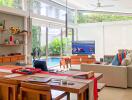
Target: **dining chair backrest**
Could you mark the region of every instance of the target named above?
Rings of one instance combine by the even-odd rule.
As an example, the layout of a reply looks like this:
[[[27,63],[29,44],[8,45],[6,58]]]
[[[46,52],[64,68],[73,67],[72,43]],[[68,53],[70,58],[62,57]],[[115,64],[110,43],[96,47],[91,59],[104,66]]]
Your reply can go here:
[[[19,92],[18,90],[19,82],[16,80],[11,79],[7,78],[0,78],[0,100],[18,100],[18,96]]]
[[[21,84],[20,91],[20,100],[51,100],[51,89],[49,85],[45,84],[38,84],[26,82],[22,82]]]

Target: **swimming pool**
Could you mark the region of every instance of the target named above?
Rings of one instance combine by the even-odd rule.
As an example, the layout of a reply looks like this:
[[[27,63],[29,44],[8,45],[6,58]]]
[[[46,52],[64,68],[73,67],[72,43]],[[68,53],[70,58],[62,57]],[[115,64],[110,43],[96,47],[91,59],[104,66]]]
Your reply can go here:
[[[48,57],[47,64],[48,69],[49,68],[53,67],[58,66],[60,62],[60,58],[58,57],[59,58],[55,57],[50,57],[49,59]],[[45,61],[47,60],[44,58],[42,58],[38,60],[42,61],[40,60]]]
[[[53,67],[59,65],[60,61],[60,58],[54,58],[50,57],[52,58],[48,58],[47,64],[48,68]]]

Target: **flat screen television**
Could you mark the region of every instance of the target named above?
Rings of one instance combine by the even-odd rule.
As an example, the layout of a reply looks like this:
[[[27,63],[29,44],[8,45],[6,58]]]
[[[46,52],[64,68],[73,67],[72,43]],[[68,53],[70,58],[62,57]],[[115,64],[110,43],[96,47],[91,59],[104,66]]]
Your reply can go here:
[[[95,54],[95,41],[75,41],[73,42],[72,43],[72,54],[86,54],[90,55]]]

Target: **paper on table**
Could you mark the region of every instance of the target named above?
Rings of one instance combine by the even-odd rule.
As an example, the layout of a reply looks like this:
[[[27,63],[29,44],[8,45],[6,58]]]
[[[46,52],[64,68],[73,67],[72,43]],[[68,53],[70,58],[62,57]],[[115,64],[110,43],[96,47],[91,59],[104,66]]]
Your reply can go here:
[[[43,77],[50,77],[52,79],[59,79],[64,80],[68,78],[68,76],[58,76],[46,74],[42,74],[36,73],[38,74],[32,75],[30,76]]]
[[[50,77],[38,77],[32,76],[26,80],[29,80],[27,81],[36,82],[46,82],[50,81]]]
[[[58,79],[65,80],[69,77],[67,76],[51,76],[52,79]]]
[[[12,73],[11,70],[4,69],[0,69],[0,72],[11,73]]]
[[[30,75],[30,76],[43,77],[49,77],[51,76],[47,74],[43,74],[35,73],[37,74]]]
[[[6,75],[3,77],[7,78],[11,78],[15,77],[22,76],[22,74],[9,74],[11,75]]]

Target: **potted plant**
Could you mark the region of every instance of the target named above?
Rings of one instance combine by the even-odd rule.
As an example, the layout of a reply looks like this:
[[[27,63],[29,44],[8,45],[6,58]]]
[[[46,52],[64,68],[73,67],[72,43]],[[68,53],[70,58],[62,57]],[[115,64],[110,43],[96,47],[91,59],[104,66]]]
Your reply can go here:
[[[7,39],[5,39],[5,44],[9,44],[9,40]]]

